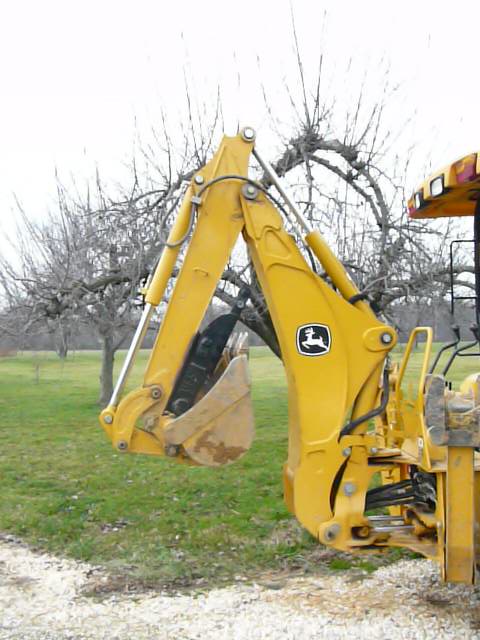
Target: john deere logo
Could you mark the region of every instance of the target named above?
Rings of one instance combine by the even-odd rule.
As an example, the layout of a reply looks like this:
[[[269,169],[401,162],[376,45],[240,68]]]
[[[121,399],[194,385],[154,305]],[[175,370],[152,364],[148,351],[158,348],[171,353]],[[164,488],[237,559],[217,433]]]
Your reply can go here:
[[[297,349],[300,354],[308,356],[318,356],[326,354],[330,351],[331,339],[329,327],[322,324],[308,324],[300,326],[297,330]]]

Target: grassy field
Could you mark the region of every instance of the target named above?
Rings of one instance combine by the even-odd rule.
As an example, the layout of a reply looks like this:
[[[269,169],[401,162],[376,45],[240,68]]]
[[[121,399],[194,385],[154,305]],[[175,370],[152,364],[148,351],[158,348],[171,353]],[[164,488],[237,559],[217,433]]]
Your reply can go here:
[[[54,354],[26,354],[0,360],[0,466],[1,472],[0,531],[9,532],[41,548],[106,566],[112,572],[136,583],[175,586],[220,582],[264,571],[298,567],[307,570],[319,560],[332,569],[344,569],[353,564],[342,556],[323,551],[292,519],[282,503],[281,468],[286,455],[287,439],[287,405],[285,381],[281,364],[265,348],[252,349],[251,364],[257,435],[251,451],[238,463],[222,469],[190,468],[177,465],[165,459],[116,454],[97,423],[99,353],[76,353],[62,363]],[[474,369],[476,359],[463,358],[457,372],[457,378]],[[132,381],[139,380],[148,354],[141,353]],[[375,567],[375,560],[367,562],[361,559],[352,563],[369,570]]]

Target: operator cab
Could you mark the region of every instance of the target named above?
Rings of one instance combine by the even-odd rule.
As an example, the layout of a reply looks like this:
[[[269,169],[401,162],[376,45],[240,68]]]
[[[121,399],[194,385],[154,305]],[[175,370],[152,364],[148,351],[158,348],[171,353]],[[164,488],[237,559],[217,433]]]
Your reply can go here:
[[[480,152],[470,154],[434,173],[417,188],[408,202],[408,215],[413,219],[473,216],[473,238],[453,240],[450,244],[450,280],[451,316],[455,318],[455,300],[474,300],[475,320],[470,328],[473,335],[473,341],[459,348],[461,336],[459,326],[454,324],[452,328],[455,338],[454,342],[443,347],[434,365],[438,364],[439,357],[446,349],[455,348],[443,372],[445,376],[455,357],[479,355],[471,352],[472,348],[479,344],[480,270]],[[473,244],[475,295],[455,295],[454,260],[454,249],[461,244]]]
[[[467,377],[460,386],[460,392],[452,392],[452,384],[444,379],[456,357],[479,356],[480,337],[479,333],[480,303],[480,152],[470,154],[434,173],[417,188],[408,202],[408,214],[411,219],[473,216],[473,238],[453,240],[450,244],[450,311],[453,320],[455,316],[455,302],[459,300],[465,301],[470,300],[474,302],[474,321],[470,328],[472,335],[468,342],[461,344],[461,336],[458,324],[451,325],[455,340],[442,346],[430,367],[425,386],[426,394],[425,418],[434,444],[452,444],[453,431],[449,439],[449,429],[460,427],[464,432],[462,444],[478,447],[480,443],[477,424],[480,419],[479,411],[480,397],[480,374],[474,374]],[[460,244],[470,244],[473,248],[474,266],[474,287],[475,295],[455,295],[454,260],[454,251]],[[439,375],[434,375],[442,354],[450,350],[450,354]],[[439,420],[438,406],[442,407],[443,420]],[[439,430],[439,421],[444,423]],[[458,430],[455,439],[461,436]]]

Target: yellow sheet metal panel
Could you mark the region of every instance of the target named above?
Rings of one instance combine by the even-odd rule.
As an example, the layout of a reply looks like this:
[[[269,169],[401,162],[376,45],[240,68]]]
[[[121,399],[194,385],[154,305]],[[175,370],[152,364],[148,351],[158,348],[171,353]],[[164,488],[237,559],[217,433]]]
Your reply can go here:
[[[475,521],[474,470],[473,462],[474,458],[474,451],[472,447],[449,447],[447,456],[446,497],[446,518],[445,577],[447,581],[473,584],[475,567]]]
[[[289,506],[293,502],[295,513],[300,522],[314,535],[318,536],[321,525],[332,518],[331,489],[337,474],[346,460],[342,452],[344,446],[339,438],[340,430],[358,398],[363,394],[366,400],[362,405],[363,411],[372,410],[378,394],[381,366],[387,353],[395,343],[395,333],[376,319],[371,312],[350,304],[312,271],[292,238],[285,230],[272,223],[275,217],[264,212],[275,208],[262,193],[255,201],[242,200],[245,222],[245,236],[255,268],[270,311],[280,345],[288,383],[289,405],[289,447],[286,477]],[[350,537],[350,523],[344,514],[336,521],[340,530]],[[365,465],[357,467],[358,473],[363,474],[365,482],[358,483],[365,492],[370,474]],[[342,268],[337,268],[333,254],[325,262],[342,279]],[[343,294],[354,295],[356,288],[345,281]],[[317,243],[317,253],[322,253],[321,243]]]

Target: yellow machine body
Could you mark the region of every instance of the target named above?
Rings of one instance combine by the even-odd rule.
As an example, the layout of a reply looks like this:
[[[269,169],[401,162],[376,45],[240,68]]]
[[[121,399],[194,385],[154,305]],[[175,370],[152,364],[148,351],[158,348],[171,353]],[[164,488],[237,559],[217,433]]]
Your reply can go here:
[[[472,216],[475,212],[476,202],[480,193],[480,153],[472,153],[445,167],[433,174],[418,187],[408,202],[408,210],[411,218],[426,218]]]
[[[232,463],[249,449],[254,431],[246,356],[234,349],[226,349],[207,385],[185,412],[172,411],[172,399],[196,343],[201,324],[238,237],[243,236],[277,334],[288,385],[288,454],[284,469],[284,493],[287,506],[305,528],[322,543],[346,551],[369,551],[374,547],[406,546],[440,562],[445,579],[472,583],[475,571],[475,528],[478,517],[478,476],[473,446],[449,446],[451,421],[442,426],[447,443],[438,443],[438,424],[429,424],[425,413],[429,384],[427,373],[432,330],[420,327],[411,338],[400,369],[389,369],[388,356],[397,339],[395,331],[376,317],[318,231],[307,231],[303,240],[321,264],[331,284],[314,272],[285,226],[282,216],[261,186],[248,179],[248,167],[255,140],[242,134],[232,138],[225,137],[213,158],[193,178],[145,296],[148,307],[155,308],[163,298],[182,247],[187,246],[140,388],[114,400],[100,415],[100,423],[118,451],[167,456],[179,463],[215,466]],[[392,504],[386,509],[374,509],[384,493],[409,487],[413,468],[434,498],[429,509],[415,503]],[[427,347],[414,398],[405,397],[401,389],[403,377],[417,333],[425,333]],[[196,223],[188,243],[182,244],[196,210]],[[443,395],[429,400],[433,407],[447,401]],[[372,478],[381,478],[382,487],[372,488]],[[436,440],[430,436],[437,427]]]

